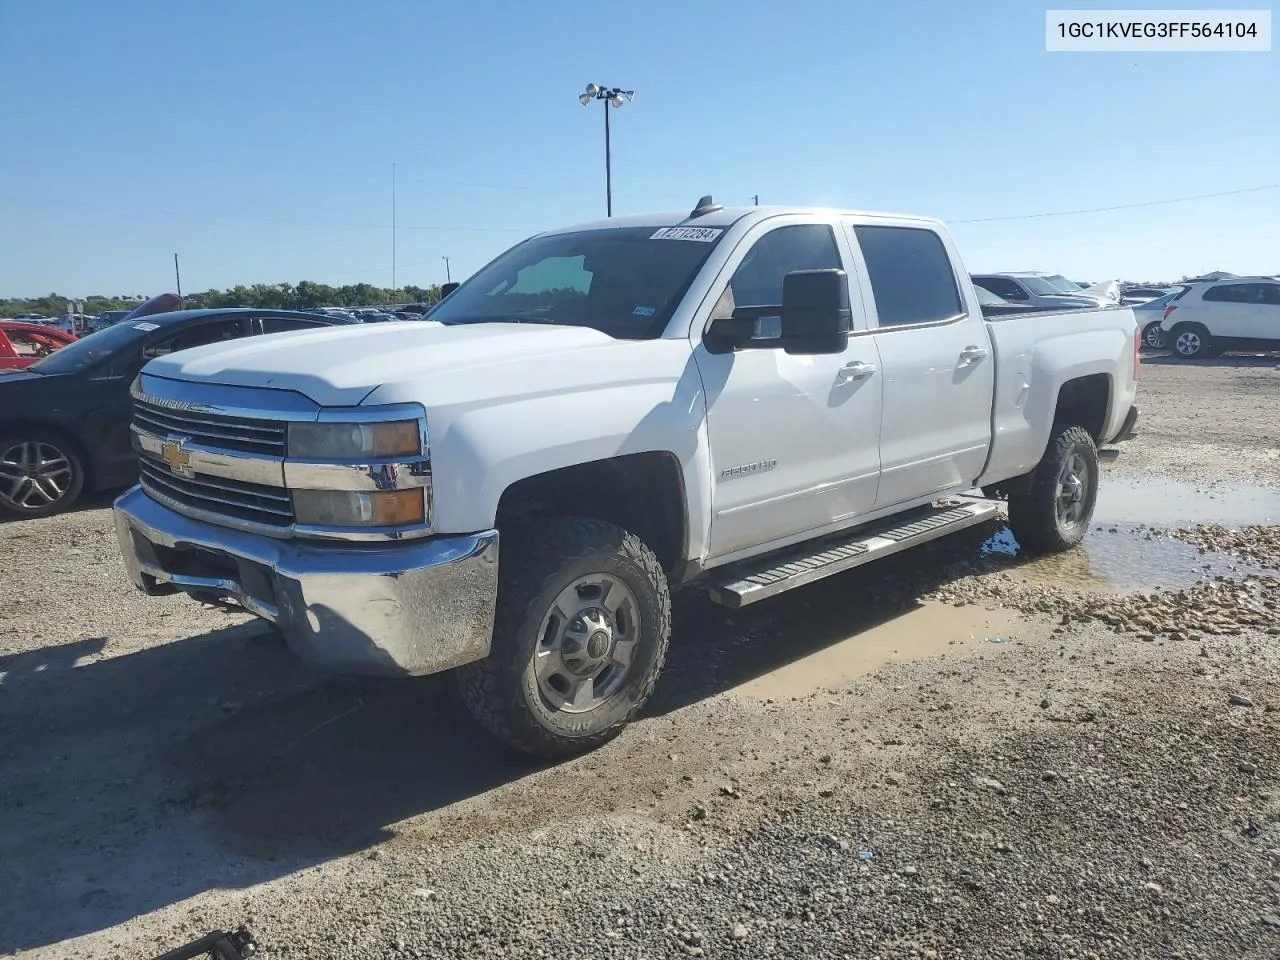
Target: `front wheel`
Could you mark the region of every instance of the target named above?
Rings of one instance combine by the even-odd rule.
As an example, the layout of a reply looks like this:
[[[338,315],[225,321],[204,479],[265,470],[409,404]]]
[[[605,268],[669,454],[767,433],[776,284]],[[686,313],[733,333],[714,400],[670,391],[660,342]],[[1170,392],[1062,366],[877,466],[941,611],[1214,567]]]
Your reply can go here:
[[[25,519],[42,517],[61,512],[71,506],[79,496],[84,484],[84,468],[76,449],[62,437],[45,431],[32,429],[9,432],[0,435],[0,514]]]
[[[1083,540],[1095,508],[1099,477],[1097,449],[1092,436],[1081,426],[1064,425],[1057,428],[1024,493],[1009,497],[1009,525],[1020,547],[1032,554],[1056,553],[1073,548]]]
[[[514,532],[501,544],[499,593],[490,656],[458,670],[461,697],[482,725],[503,742],[535,756],[553,759],[588,751],[614,738],[646,704],[665,662],[671,629],[670,589],[658,559],[640,539],[613,524],[587,518],[556,518]]]

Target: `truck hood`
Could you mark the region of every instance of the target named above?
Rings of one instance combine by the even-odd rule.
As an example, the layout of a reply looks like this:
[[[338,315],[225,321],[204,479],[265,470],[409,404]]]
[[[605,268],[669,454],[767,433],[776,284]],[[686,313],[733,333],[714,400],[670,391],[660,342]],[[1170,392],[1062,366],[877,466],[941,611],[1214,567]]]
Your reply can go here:
[[[468,381],[485,368],[513,364],[534,366],[553,356],[559,365],[575,354],[625,349],[632,341],[619,341],[591,328],[522,324],[488,323],[448,326],[409,321],[371,325],[340,326],[254,337],[185,350],[147,363],[145,373],[168,379],[294,391],[323,406],[357,406],[379,386],[430,381],[442,375],[456,384],[458,374],[469,374]]]

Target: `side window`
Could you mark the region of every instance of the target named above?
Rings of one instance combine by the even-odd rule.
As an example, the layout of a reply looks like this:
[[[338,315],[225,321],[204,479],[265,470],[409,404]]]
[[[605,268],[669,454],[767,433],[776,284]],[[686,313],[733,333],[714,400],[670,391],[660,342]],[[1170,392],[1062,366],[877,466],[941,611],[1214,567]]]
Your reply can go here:
[[[762,236],[754,243],[733,275],[713,314],[713,318],[729,317],[737,307],[781,306],[784,278],[791,271],[815,269],[840,269],[842,265],[833,232],[828,225],[804,224],[780,227]]]
[[[939,236],[929,229],[859,225],[853,228],[866,262],[881,328],[946,321],[963,314],[964,310],[949,256]]]
[[[255,318],[255,327],[259,328],[257,332],[268,334],[301,330],[313,329],[326,325],[321,323],[293,318],[271,317]]]
[[[1280,306],[1280,284],[1268,283],[1270,284],[1261,284],[1262,292],[1259,302],[1269,305],[1275,305]]]
[[[1254,302],[1255,298],[1250,296],[1251,288],[1256,285],[1248,284],[1231,284],[1212,287],[1204,293],[1202,298],[1204,301],[1219,302],[1244,303]]]
[[[240,318],[209,323],[183,330],[171,336],[152,342],[143,351],[145,358],[150,359],[199,346],[241,338],[243,336]]]

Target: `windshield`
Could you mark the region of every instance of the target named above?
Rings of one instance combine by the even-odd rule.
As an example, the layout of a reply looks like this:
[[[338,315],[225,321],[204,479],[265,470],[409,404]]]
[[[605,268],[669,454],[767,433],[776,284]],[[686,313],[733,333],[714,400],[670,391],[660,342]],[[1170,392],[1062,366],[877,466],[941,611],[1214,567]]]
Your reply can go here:
[[[46,374],[61,374],[81,371],[116,353],[128,344],[142,340],[150,330],[156,329],[156,324],[139,321],[116,324],[86,336],[68,344],[49,356],[38,361],[26,369]]]
[[[446,324],[493,322],[536,323],[590,327],[617,339],[652,339],[661,333],[688,286],[724,233],[715,227],[677,232],[655,226],[603,229],[532,238],[502,254],[444,300],[425,317]]]
[[[974,287],[979,303],[983,305],[995,306],[1007,303],[1007,301],[983,287],[975,283]]]
[[[1046,279],[1038,277],[1018,277],[1020,283],[1031,293],[1036,296],[1062,296],[1064,292],[1048,282]]]
[[[1062,293],[1071,294],[1079,294],[1082,289],[1078,284],[1060,275],[1055,275],[1043,279]]]

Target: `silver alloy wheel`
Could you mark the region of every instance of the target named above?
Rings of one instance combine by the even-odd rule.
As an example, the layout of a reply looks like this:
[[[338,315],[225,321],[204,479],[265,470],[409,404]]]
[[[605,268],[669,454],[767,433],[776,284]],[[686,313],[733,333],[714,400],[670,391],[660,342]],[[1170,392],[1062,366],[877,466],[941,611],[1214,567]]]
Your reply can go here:
[[[627,678],[639,638],[641,625],[635,595],[621,579],[609,574],[596,574],[577,579],[558,595],[543,621],[533,666],[539,689],[548,706],[554,710],[569,713],[583,713],[596,708],[616,694]]]
[[[1086,495],[1089,466],[1083,455],[1078,452],[1074,452],[1065,460],[1057,482],[1055,496],[1055,512],[1060,527],[1069,528],[1078,525],[1083,517],[1087,504]]]
[[[23,441],[11,445],[0,454],[0,499],[17,511],[35,511],[51,506],[65,497],[74,479],[72,466],[68,457],[54,445],[41,441]]]
[[[1162,349],[1165,345],[1164,332],[1158,323],[1153,323],[1148,325],[1144,337],[1144,341],[1147,346],[1152,349]]]
[[[1200,352],[1202,345],[1201,337],[1193,331],[1184,331],[1177,337],[1175,345],[1179,353],[1185,356],[1194,356]]]

